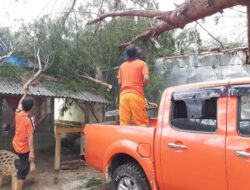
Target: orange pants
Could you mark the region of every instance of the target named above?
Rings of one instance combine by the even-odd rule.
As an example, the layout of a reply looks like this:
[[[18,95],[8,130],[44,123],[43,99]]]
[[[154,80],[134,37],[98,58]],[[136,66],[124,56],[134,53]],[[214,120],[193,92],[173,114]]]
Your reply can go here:
[[[147,118],[146,103],[145,98],[136,94],[132,93],[125,93],[120,96],[119,114],[120,116],[120,125],[131,125],[133,122],[135,125],[142,126],[147,126],[149,123],[148,116]],[[133,117],[133,121],[132,123],[132,119]]]

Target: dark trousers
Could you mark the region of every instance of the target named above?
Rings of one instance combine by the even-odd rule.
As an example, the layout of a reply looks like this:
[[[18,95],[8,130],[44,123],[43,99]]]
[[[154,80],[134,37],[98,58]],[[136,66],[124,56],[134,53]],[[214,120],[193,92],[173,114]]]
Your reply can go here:
[[[30,163],[28,159],[29,159],[29,151],[28,153],[24,153],[24,154],[17,153],[20,159],[19,165],[17,173],[17,179],[25,180],[29,172],[30,168]]]

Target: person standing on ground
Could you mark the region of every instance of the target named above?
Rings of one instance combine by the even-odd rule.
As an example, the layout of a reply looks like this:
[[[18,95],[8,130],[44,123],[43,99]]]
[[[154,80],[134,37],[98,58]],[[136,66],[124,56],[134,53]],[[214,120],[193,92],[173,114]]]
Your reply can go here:
[[[139,48],[133,45],[129,45],[126,49],[127,56],[127,60],[119,67],[118,76],[117,76],[120,87],[120,101],[119,105],[120,125],[132,125],[132,118],[135,125],[140,126],[148,126],[149,122],[146,109],[146,103],[144,95],[144,87],[148,84],[149,80],[149,73],[147,65],[145,62],[139,59]]]
[[[20,159],[20,162],[19,167],[17,173],[17,189],[15,190],[21,190],[23,189],[25,180],[29,172],[30,168],[30,162],[33,162],[35,158],[33,142],[33,137],[34,119],[31,115],[31,111],[34,103],[32,98],[31,97],[27,97],[27,93],[25,93],[21,99],[15,114],[15,135],[13,140],[12,143],[14,150],[18,155]]]

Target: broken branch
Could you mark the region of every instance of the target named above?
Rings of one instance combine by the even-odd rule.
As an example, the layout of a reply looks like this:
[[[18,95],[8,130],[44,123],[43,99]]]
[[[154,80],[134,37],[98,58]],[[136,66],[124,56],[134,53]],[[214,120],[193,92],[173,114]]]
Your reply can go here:
[[[79,77],[85,79],[86,79],[95,83],[103,86],[107,88],[109,89],[107,90],[111,90],[112,89],[112,85],[109,84],[94,78],[90,76],[86,73],[85,73],[82,75],[78,74]]]
[[[25,93],[27,93],[29,87],[38,77],[41,73],[42,71],[42,66],[40,57],[39,53],[39,49],[38,48],[37,54],[38,66],[39,64],[39,69],[36,74],[32,76],[23,86]]]
[[[0,61],[4,61],[0,64],[3,64],[5,61],[7,59],[13,54],[16,49],[15,47],[13,50],[6,55],[0,57]]]
[[[226,8],[232,7],[236,5],[246,5],[249,0],[186,0],[185,2],[177,6],[175,10],[166,12],[153,10],[134,10],[118,11],[105,14],[101,15],[95,19],[88,22],[88,24],[93,24],[99,22],[108,17],[125,16],[136,16],[162,20],[164,23],[154,26],[147,31],[137,36],[129,42],[122,44],[123,47],[137,40],[146,40],[158,35],[164,32],[174,29],[178,28],[182,28],[189,23],[214,14],[221,11]]]

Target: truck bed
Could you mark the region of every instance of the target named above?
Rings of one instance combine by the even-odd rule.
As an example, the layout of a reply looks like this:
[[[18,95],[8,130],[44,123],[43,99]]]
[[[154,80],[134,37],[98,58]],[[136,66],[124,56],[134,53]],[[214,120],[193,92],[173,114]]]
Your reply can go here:
[[[126,154],[129,151],[133,152],[137,154],[138,144],[145,144],[149,145],[151,153],[153,154],[153,149],[154,135],[156,127],[157,119],[154,118],[149,120],[151,125],[149,127],[129,126],[121,126],[117,125],[116,126],[117,122],[110,123],[87,124],[84,129],[85,137],[85,142],[87,142],[85,151],[85,159],[87,163],[99,170],[102,171],[106,170],[105,166],[110,158],[110,156],[122,153]],[[122,149],[120,147],[126,147]],[[134,156],[139,156],[138,154]]]

